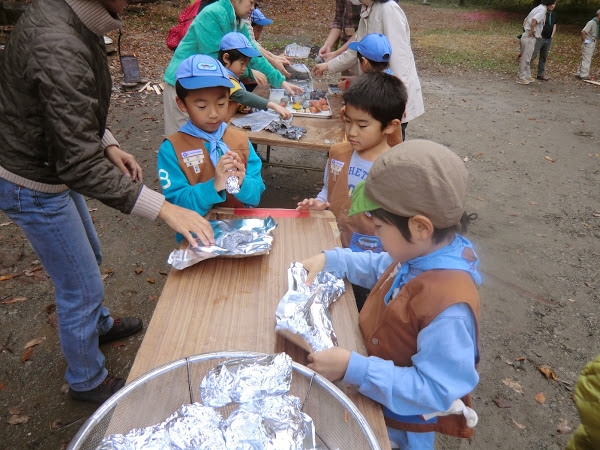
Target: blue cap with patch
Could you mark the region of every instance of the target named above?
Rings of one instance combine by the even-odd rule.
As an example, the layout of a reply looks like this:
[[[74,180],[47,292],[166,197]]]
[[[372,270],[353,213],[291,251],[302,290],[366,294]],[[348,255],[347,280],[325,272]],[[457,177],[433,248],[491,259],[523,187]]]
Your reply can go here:
[[[231,32],[224,35],[221,41],[219,49],[224,51],[236,49],[237,50],[244,55],[251,58],[254,57],[261,56],[260,51],[253,47],[249,40],[242,33],[236,32]]]
[[[222,64],[217,60],[208,55],[197,55],[193,55],[183,60],[180,64],[176,72],[176,80],[186,89],[195,89],[221,86],[232,89],[233,85],[229,78],[228,72]]]
[[[250,19],[252,24],[256,24],[260,26],[266,26],[272,24],[273,20],[268,18],[261,12],[259,8],[255,8],[252,12],[250,16]]]
[[[375,62],[389,62],[392,51],[390,43],[388,39],[385,35],[376,33],[366,35],[360,42],[353,41],[347,47],[358,52],[363,56],[368,59]]]

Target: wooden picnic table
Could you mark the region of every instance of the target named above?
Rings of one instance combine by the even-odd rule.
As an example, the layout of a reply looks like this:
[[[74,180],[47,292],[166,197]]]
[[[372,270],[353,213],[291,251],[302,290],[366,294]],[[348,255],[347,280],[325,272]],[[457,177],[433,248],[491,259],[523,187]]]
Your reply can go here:
[[[128,377],[128,382],[161,365],[194,355],[225,351],[248,351],[268,354],[286,352],[296,362],[307,365],[307,352],[275,333],[275,311],[279,302],[288,290],[287,271],[292,262],[300,261],[321,251],[341,245],[334,215],[328,211],[307,211],[283,210],[214,208],[209,214],[208,219],[222,219],[272,216],[278,225],[273,232],[273,242],[270,254],[244,258],[214,258],[203,261],[183,270],[171,270]],[[346,282],[346,293],[330,307],[332,320],[340,346],[367,354],[358,324],[358,313],[351,286]],[[371,426],[383,449],[390,447],[380,405],[356,392],[340,386],[357,406]]]

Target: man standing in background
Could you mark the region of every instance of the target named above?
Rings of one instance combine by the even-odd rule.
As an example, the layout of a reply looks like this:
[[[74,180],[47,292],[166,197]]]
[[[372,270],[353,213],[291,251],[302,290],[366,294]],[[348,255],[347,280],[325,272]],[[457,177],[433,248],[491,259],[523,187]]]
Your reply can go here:
[[[532,64],[539,53],[539,58],[537,70],[537,79],[543,81],[550,81],[549,77],[545,76],[545,67],[552,40],[556,30],[556,15],[555,8],[556,4],[548,5],[544,25],[541,32],[541,37],[536,39],[534,51],[531,60]]]

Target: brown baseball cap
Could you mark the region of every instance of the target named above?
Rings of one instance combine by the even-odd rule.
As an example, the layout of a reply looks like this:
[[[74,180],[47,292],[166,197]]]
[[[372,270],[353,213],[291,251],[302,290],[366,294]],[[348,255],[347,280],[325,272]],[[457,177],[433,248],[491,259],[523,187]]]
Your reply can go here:
[[[466,208],[468,185],[468,172],[461,158],[445,146],[426,140],[410,140],[395,146],[378,157],[372,166],[365,181],[358,184],[352,192],[352,205],[347,215],[353,215],[381,208],[394,214],[404,217],[412,217],[416,215],[422,215],[430,219],[435,228],[446,228],[458,224]]]

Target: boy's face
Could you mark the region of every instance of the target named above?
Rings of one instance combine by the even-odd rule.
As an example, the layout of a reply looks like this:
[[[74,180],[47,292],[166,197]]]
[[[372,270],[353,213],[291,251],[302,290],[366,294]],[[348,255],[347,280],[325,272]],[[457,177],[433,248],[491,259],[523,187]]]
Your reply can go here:
[[[396,261],[405,262],[420,256],[424,253],[418,241],[414,242],[407,241],[396,226],[388,222],[382,220],[376,217],[371,217],[375,228],[375,234],[381,241],[384,250]]]
[[[368,59],[364,57],[361,57],[359,63],[360,69],[362,72],[363,73],[369,73],[373,72],[372,67]]]
[[[382,141],[387,140],[387,136],[382,129],[382,124],[371,116],[370,114],[349,104],[345,106],[345,112],[343,118],[345,126],[345,131],[352,148],[358,152],[371,149],[382,143]]]
[[[238,77],[242,76],[246,70],[248,64],[251,59],[250,57],[242,57],[231,63],[229,59],[229,54],[225,53],[223,56],[223,60],[225,67],[235,74]]]
[[[259,41],[260,36],[262,33],[264,26],[256,24],[252,26],[253,31],[255,40]]]
[[[184,101],[177,97],[176,100],[179,107],[183,112],[187,112],[192,123],[198,128],[208,133],[212,133],[217,130],[222,123],[226,120],[228,111],[229,95],[229,88],[219,87],[214,87],[191,90],[186,97]]]

